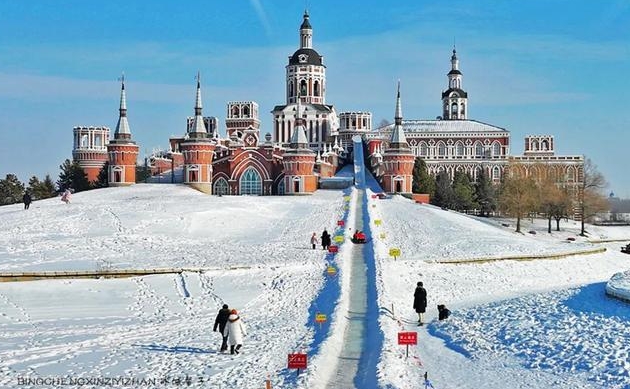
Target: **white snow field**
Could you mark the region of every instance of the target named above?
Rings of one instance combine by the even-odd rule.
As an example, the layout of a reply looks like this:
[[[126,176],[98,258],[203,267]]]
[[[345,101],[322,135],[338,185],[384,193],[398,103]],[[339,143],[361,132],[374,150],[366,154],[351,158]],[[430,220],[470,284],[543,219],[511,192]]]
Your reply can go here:
[[[382,219],[381,226],[372,225],[378,271],[383,275],[379,287],[379,305],[388,308],[380,319],[384,337],[384,349],[379,367],[383,383],[393,388],[418,388],[426,371],[434,388],[630,388],[630,305],[605,296],[605,284],[614,273],[630,268],[630,256],[619,252],[619,243],[599,244],[609,250],[603,253],[546,260],[504,260],[460,263],[439,263],[443,258],[452,259],[491,258],[584,250],[589,245],[581,238],[582,243],[567,242],[566,237],[579,234],[579,224],[572,222],[560,224],[562,231],[547,235],[545,221],[526,222],[525,228],[538,230],[536,235],[515,233],[512,220],[510,228],[500,227],[500,223],[484,221],[428,205],[421,205],[398,196],[386,200],[370,199],[369,209],[372,220]],[[413,322],[418,319],[412,307],[414,287],[421,280],[428,292],[427,325],[419,327]],[[630,239],[630,227],[587,227],[596,233],[598,239]],[[409,358],[405,358],[404,347],[396,345],[398,331],[418,331],[419,342]],[[437,322],[437,304],[446,304],[453,314],[447,321]],[[401,248],[401,257],[395,260],[389,256],[389,248]]]
[[[0,388],[47,388],[106,387],[94,384],[95,379],[115,379],[109,387],[265,388],[264,380],[269,374],[274,388],[309,387],[308,382],[328,380],[343,327],[332,317],[332,332],[299,380],[289,379],[286,369],[287,354],[307,349],[314,337],[308,310],[323,288],[327,254],[309,248],[310,235],[327,227],[330,233],[345,211],[342,191],[320,191],[309,197],[209,197],[184,186],[143,184],[127,188],[110,188],[75,194],[69,206],[56,199],[34,202],[26,212],[20,204],[0,207],[0,272],[113,269],[190,268],[185,273],[117,279],[82,279],[0,283]],[[375,256],[380,328],[384,340],[378,367],[378,387],[392,389],[423,389],[425,371],[435,389],[630,388],[630,304],[605,296],[605,284],[614,274],[630,269],[630,256],[619,252],[620,243],[591,244],[581,238],[569,243],[566,238],[579,232],[578,224],[562,222],[562,231],[547,235],[545,221],[525,222],[524,230],[537,229],[537,235],[515,233],[492,218],[481,220],[396,197],[384,200],[368,199]],[[248,329],[242,355],[219,354],[220,336],[211,331],[215,316],[223,301],[238,309]],[[585,250],[606,246],[607,252],[555,259],[481,261],[458,264],[445,261],[494,259]],[[427,325],[418,328],[412,306],[415,282],[423,281],[428,293]],[[337,317],[347,305],[346,267],[352,246],[344,242],[338,259],[341,298],[333,311]],[[588,228],[592,239],[630,239],[630,227]],[[419,345],[411,347],[409,359],[396,343],[398,331],[418,331]],[[451,318],[437,323],[436,305],[442,303],[452,310]],[[388,255],[390,248],[401,248],[401,257],[395,260]],[[154,387],[145,381],[122,385],[129,380],[156,379]],[[83,386],[58,381],[82,379]]]
[[[344,210],[342,191],[319,191],[312,196],[294,197],[207,196],[184,186],[151,184],[125,188],[110,188],[74,194],[69,206],[56,199],[35,201],[27,212],[19,204],[0,207],[0,272],[30,270],[94,270],[106,264],[108,268],[205,267],[207,271],[122,279],[64,280],[0,283],[0,388],[26,388],[27,379],[47,379],[41,387],[69,387],[53,379],[116,379],[154,379],[165,388],[170,380],[187,379],[198,387],[248,388],[261,387],[268,374],[277,382],[282,382],[277,372],[286,367],[287,354],[308,343],[312,335],[306,325],[309,305],[322,285],[325,263],[325,251],[311,249],[309,240],[312,232],[320,233],[327,226],[330,232]],[[215,317],[223,301],[239,311],[248,331],[242,354],[235,357],[218,353],[220,334],[211,332]],[[143,388],[149,381],[130,386]]]

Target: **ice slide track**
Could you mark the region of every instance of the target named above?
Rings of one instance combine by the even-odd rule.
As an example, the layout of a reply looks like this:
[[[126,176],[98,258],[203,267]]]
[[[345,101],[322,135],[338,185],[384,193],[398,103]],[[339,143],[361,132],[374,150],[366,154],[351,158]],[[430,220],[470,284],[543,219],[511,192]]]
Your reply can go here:
[[[345,317],[336,318],[336,320],[347,320],[341,351],[337,358],[337,366],[325,387],[331,389],[348,389],[352,388],[369,389],[378,389],[376,370],[376,366],[382,345],[383,336],[378,325],[378,309],[376,295],[376,278],[372,240],[368,239],[368,244],[357,244],[352,247],[349,289],[349,306]],[[355,184],[358,190],[355,218],[353,222],[354,228],[365,232],[367,236],[371,238],[369,218],[367,210],[367,196],[365,192],[365,167],[363,161],[362,143],[355,142]]]

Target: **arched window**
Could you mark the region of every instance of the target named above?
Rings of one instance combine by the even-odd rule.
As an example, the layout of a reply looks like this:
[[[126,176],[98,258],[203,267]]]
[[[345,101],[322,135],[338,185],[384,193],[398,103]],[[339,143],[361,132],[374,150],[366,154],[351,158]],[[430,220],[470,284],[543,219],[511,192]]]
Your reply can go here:
[[[213,188],[213,193],[216,195],[227,195],[229,194],[229,190],[228,183],[224,178],[220,178],[214,183]]]
[[[277,194],[280,195],[284,195],[285,193],[285,187],[284,178],[282,181],[281,179],[277,186]]]
[[[567,169],[566,174],[566,181],[569,183],[571,183],[575,182],[575,169],[571,166],[570,165]]]
[[[320,94],[319,81],[315,81],[314,86],[314,96],[319,96]]]
[[[232,117],[239,117],[239,107],[235,105],[235,106],[232,107]]]
[[[428,148],[426,143],[424,142],[420,142],[419,149],[419,155],[422,156],[427,156],[428,154]]]
[[[446,146],[443,142],[439,141],[437,147],[437,152],[438,156],[445,156],[446,154]]]
[[[531,144],[531,150],[534,151],[538,151],[539,147],[538,146],[538,142],[535,140],[533,140]]]
[[[465,115],[465,104],[462,103],[460,106],[460,113],[462,116]]]
[[[495,166],[492,171],[492,179],[495,180],[499,180],[500,178],[500,170],[498,166]]]
[[[294,86],[293,81],[290,81],[289,86],[289,97],[293,97],[295,95],[294,90]]]
[[[475,156],[482,157],[484,154],[484,150],[483,146],[481,142],[475,142],[474,148],[475,150]]]
[[[455,155],[458,156],[463,156],[464,154],[464,146],[462,142],[458,141],[455,146]]]
[[[80,146],[86,148],[88,147],[88,140],[89,142],[88,136],[89,135],[85,134],[81,136],[81,139]]]
[[[457,113],[457,109],[458,107],[457,103],[453,102],[451,105],[451,112],[452,114],[456,114]]]
[[[300,96],[307,96],[307,84],[305,80],[302,80],[300,83]]]
[[[244,106],[243,109],[243,117],[248,118],[250,114],[250,111],[248,106]]]
[[[493,157],[494,156],[500,156],[501,154],[501,147],[500,143],[496,142],[494,142],[492,148]]]
[[[541,143],[541,149],[542,151],[546,151],[549,150],[548,142],[545,140],[544,139]]]
[[[254,168],[250,167],[244,173],[241,177],[240,182],[240,195],[262,195],[262,181],[260,175]]]

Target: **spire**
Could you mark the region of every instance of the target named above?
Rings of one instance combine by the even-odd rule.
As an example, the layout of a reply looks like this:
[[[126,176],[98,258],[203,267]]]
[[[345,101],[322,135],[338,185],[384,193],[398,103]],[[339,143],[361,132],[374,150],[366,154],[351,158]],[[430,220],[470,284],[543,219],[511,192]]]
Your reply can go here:
[[[308,144],[308,140],[305,132],[304,121],[302,117],[301,108],[301,98],[298,93],[297,100],[297,109],[295,121],[294,130],[290,142],[290,148],[306,148]]]
[[[300,27],[300,49],[312,49],[312,27],[309,20],[309,15],[306,9],[303,17],[303,21]]]
[[[131,134],[127,118],[126,94],[125,89],[124,76],[124,72],[120,78],[121,84],[121,91],[119,111],[119,117],[114,135],[114,139],[126,138],[130,138]]]
[[[195,110],[195,114],[192,129],[188,132],[196,134],[207,134],[207,130],[205,126],[202,114],[202,102],[201,98],[200,75],[199,71],[197,75],[197,80],[196,101],[194,109]]]
[[[396,105],[395,116],[395,124],[400,125],[402,124],[402,110],[401,106],[400,87],[400,80],[398,80],[397,95]]]
[[[455,46],[453,46],[452,56],[451,57],[452,71],[458,71],[458,62],[457,54]]]
[[[402,121],[402,113],[400,91],[400,80],[398,84],[396,104],[395,122],[390,141],[390,148],[397,148],[399,149],[404,148],[408,148],[408,146],[405,135],[403,130]]]

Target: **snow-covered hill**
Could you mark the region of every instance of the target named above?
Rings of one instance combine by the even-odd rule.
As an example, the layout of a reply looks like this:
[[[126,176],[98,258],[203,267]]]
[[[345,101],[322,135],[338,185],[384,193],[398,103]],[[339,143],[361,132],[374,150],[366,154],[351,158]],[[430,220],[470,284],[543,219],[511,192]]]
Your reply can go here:
[[[0,388],[29,387],[24,380],[38,378],[154,378],[161,380],[190,379],[191,387],[262,388],[268,374],[276,388],[291,388],[285,370],[287,353],[306,349],[313,338],[308,311],[324,285],[326,254],[320,249],[312,250],[308,241],[313,232],[332,231],[346,210],[342,191],[321,191],[307,197],[220,197],[204,195],[183,186],[150,184],[77,193],[68,206],[55,199],[34,202],[27,212],[19,204],[0,207],[0,271],[124,269],[166,267],[202,268],[198,272],[119,279],[37,281],[0,284]],[[394,197],[387,200],[369,199],[375,256],[381,329],[384,339],[379,368],[380,387],[407,389],[422,387],[422,375],[427,372],[435,388],[629,388],[630,307],[604,295],[604,283],[615,273],[630,269],[629,256],[618,252],[620,242],[596,245],[610,249],[604,253],[547,260],[448,264],[440,261],[554,253],[593,247],[584,240],[567,243],[566,236],[575,236],[577,225],[562,223],[563,232],[544,235],[544,221],[526,225],[538,234],[516,234],[510,228]],[[212,331],[213,319],[223,301],[240,311],[248,330],[242,355],[235,357],[218,353],[220,336]],[[413,293],[416,281],[423,281],[428,291],[427,327],[414,326]],[[397,331],[419,331],[419,344],[406,360],[403,347],[396,345]],[[617,227],[613,230],[596,229],[597,236],[630,237],[628,227]],[[437,304],[446,304],[454,313],[446,322],[435,322]],[[323,355],[311,361],[321,364],[333,363],[335,355]],[[391,247],[401,248],[401,257],[395,260],[388,255]],[[49,382],[31,387],[69,387]],[[307,383],[314,365],[303,374]]]

